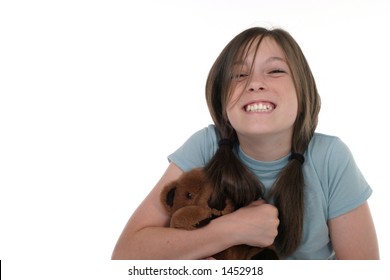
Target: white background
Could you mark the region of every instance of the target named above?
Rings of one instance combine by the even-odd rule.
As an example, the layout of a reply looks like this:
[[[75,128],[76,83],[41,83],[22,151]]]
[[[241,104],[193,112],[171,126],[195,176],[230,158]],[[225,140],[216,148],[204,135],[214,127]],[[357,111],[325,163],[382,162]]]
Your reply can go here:
[[[389,68],[390,62],[388,33],[390,8],[386,0],[285,1],[241,0],[195,0],[89,1],[85,0],[41,1],[0,1],[0,255],[4,271],[17,279],[22,275],[40,275],[40,280],[60,269],[59,279],[77,269],[78,274],[88,273],[86,267],[107,264],[116,241],[128,218],[161,176],[167,165],[166,157],[177,148],[193,133],[211,123],[204,97],[204,85],[210,67],[221,50],[236,34],[251,26],[282,27],[289,31],[300,44],[312,68],[322,100],[318,132],[337,135],[350,147],[358,164],[374,191],[369,201],[376,226],[383,260],[390,260],[388,219],[389,207],[388,199],[389,147]]]

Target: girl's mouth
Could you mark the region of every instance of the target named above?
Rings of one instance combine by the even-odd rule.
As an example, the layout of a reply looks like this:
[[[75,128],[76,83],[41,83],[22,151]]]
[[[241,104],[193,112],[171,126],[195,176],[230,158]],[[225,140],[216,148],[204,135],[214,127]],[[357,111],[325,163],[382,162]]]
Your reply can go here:
[[[260,102],[256,103],[252,103],[244,106],[244,110],[247,112],[269,112],[275,109],[276,107],[274,103],[268,102]]]

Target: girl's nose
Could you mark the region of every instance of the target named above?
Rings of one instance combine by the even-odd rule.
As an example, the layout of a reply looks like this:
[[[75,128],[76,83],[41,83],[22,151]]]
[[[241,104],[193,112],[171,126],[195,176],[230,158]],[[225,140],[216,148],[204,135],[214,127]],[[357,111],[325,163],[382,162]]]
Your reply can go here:
[[[252,92],[261,92],[266,90],[267,88],[266,84],[265,83],[262,78],[258,77],[259,76],[255,77],[253,74],[249,82],[247,87],[247,91]]]
[[[251,73],[250,73],[248,78],[249,78],[247,86],[247,91],[250,92],[261,92],[266,90],[267,88],[265,78],[262,72],[256,69],[252,69]]]
[[[265,87],[263,86],[252,86],[248,88],[249,93],[250,92],[263,91],[265,90]]]

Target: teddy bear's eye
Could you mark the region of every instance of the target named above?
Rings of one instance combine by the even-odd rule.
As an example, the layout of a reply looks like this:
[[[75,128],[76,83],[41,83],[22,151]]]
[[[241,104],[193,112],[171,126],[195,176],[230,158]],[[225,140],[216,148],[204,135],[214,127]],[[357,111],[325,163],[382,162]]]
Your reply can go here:
[[[187,193],[187,197],[188,199],[192,199],[193,197],[192,193]]]

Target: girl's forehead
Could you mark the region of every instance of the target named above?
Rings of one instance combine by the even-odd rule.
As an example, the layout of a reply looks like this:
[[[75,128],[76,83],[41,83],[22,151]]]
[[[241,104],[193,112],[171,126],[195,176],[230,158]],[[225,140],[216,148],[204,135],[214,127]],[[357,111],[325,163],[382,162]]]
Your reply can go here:
[[[286,56],[283,50],[276,41],[272,38],[267,36],[263,38],[255,38],[246,44],[241,50],[238,54],[236,59],[234,63],[237,64],[243,64],[248,62],[252,62],[255,57],[262,57],[268,60],[280,60],[286,62]]]

